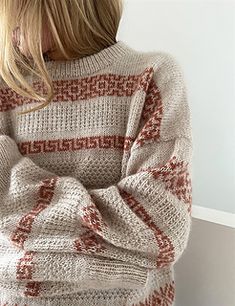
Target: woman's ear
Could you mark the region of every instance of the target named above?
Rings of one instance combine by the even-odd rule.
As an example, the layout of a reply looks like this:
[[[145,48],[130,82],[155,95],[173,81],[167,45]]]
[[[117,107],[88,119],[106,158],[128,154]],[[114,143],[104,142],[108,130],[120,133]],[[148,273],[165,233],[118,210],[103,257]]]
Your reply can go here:
[[[52,37],[51,32],[47,23],[46,23],[41,27],[43,27],[42,34],[42,52],[45,53],[51,50],[53,46],[53,41]]]
[[[19,27],[18,27],[12,32],[13,45],[19,48],[20,51],[24,56],[29,57],[31,57],[30,56],[27,43],[24,38],[24,37],[21,32]],[[52,38],[51,33],[47,24],[43,24],[42,29],[42,53],[45,53],[52,49]]]

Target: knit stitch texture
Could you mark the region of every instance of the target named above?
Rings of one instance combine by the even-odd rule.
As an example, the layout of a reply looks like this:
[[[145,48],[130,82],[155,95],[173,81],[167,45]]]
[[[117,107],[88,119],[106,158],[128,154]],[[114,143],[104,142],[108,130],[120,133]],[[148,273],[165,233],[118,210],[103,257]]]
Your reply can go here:
[[[175,305],[175,289],[174,266],[187,247],[191,226],[192,186],[192,136],[191,119],[183,71],[175,57],[168,52],[160,51],[145,52],[135,50],[119,39],[115,44],[92,55],[68,61],[55,61],[47,59],[45,64],[53,80],[55,96],[52,102],[45,108],[19,116],[17,112],[38,106],[41,102],[18,95],[1,80],[0,93],[0,306],[63,306],[138,306]],[[43,82],[30,74],[26,77],[38,92],[46,93]]]

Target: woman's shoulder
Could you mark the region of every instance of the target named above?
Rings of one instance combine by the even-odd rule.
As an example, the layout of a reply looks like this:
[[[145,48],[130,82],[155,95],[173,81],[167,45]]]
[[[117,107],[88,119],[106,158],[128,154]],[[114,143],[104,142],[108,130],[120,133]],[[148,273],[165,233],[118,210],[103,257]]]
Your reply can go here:
[[[174,74],[182,74],[183,72],[182,65],[178,57],[174,54],[168,51],[162,50],[158,50],[154,51],[142,52],[142,56],[147,58],[148,64],[153,68],[154,72],[160,73],[158,72],[164,73],[165,71],[168,75],[173,73]]]
[[[143,68],[152,68],[155,74],[156,73],[166,73],[167,75],[172,74],[177,75],[182,75],[183,73],[182,64],[177,56],[173,53],[169,51],[163,50],[155,50],[145,51],[132,48],[132,52],[129,53],[128,65],[132,66],[135,65],[136,67]]]

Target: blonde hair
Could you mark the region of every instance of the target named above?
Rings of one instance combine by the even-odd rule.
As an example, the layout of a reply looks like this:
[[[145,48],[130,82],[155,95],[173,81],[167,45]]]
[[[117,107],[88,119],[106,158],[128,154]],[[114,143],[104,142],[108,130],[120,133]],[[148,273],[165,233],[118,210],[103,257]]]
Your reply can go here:
[[[23,96],[45,102],[32,109],[17,114],[23,114],[43,108],[50,103],[54,96],[52,81],[47,71],[42,46],[43,25],[47,22],[51,37],[54,49],[61,53],[66,60],[79,58],[91,55],[115,43],[116,43],[116,36],[123,9],[123,4],[122,0],[15,0],[0,0],[0,76],[12,90]],[[33,87],[29,85],[24,75],[31,72],[40,78],[45,83],[47,90],[47,97],[37,93]],[[26,57],[13,42],[13,32],[18,27],[24,38],[30,57]]]

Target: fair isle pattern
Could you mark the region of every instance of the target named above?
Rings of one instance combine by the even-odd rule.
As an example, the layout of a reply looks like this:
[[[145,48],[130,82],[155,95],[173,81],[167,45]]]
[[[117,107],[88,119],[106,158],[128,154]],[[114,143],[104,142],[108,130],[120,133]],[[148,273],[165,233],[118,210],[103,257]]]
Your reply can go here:
[[[141,169],[141,171],[147,171],[152,174],[155,179],[159,179],[165,183],[166,190],[168,190],[184,203],[188,205],[188,213],[192,214],[191,213],[192,199],[192,183],[189,172],[188,167],[189,166],[188,162],[182,161],[177,161],[177,156],[173,156],[170,160],[161,167],[144,169]]]
[[[147,67],[140,75],[127,75],[103,74],[82,78],[81,79],[59,80],[53,81],[53,87],[55,91],[55,96],[51,103],[62,102],[64,103],[72,101],[85,100],[98,97],[107,96],[115,96],[120,97],[124,96],[126,97],[131,96],[138,90],[146,91],[148,87],[148,83],[152,77],[153,71],[152,67]],[[24,98],[11,89],[9,88],[0,88],[0,94],[2,98],[0,105],[0,112],[5,112],[16,108],[25,104],[29,104],[35,102],[35,100]],[[46,94],[45,84],[39,81],[35,81],[31,84],[38,92]]]
[[[135,141],[138,146],[142,146],[146,144],[147,143],[157,140],[160,138],[160,132],[161,122],[163,114],[163,108],[161,96],[160,92],[154,80],[151,80],[148,91],[147,90],[146,98],[143,109],[141,121],[145,122],[143,128],[137,137]]]
[[[160,287],[159,289],[155,289],[143,302],[139,302],[138,304],[132,304],[132,306],[168,306],[172,305],[172,304],[175,299],[175,281],[173,280],[170,284],[166,283],[164,287]]]
[[[43,180],[39,190],[38,196],[38,200],[36,206],[28,213],[22,217],[16,229],[13,233],[11,237],[11,241],[18,247],[23,248],[24,243],[28,236],[31,231],[32,225],[36,216],[49,205],[54,194],[54,190],[57,179],[57,177],[52,177],[51,179],[47,179]],[[16,279],[23,280],[28,280],[32,279],[33,269],[34,271],[34,266],[32,262],[35,252],[27,251],[23,257],[19,261],[17,268],[16,275]],[[38,296],[40,288],[40,282],[28,282],[26,285],[25,293],[24,291],[25,296]]]
[[[149,83],[149,84],[148,88],[146,92],[146,96],[143,110],[142,115],[142,120],[143,118],[146,122],[151,116],[156,116],[156,112],[158,109],[161,116],[162,114],[162,103],[161,94],[159,89],[154,79],[151,79]],[[159,117],[159,122],[161,122],[160,118],[162,117]]]
[[[82,150],[99,148],[124,150],[125,151],[129,151],[134,140],[134,139],[130,137],[126,137],[119,135],[111,135],[107,136],[96,136],[77,138],[66,139],[46,140],[39,140],[35,141],[21,142],[17,143],[19,150],[22,155],[34,154],[45,153],[49,153],[69,151],[75,151]]]
[[[153,232],[155,237],[158,249],[159,254],[156,258],[156,268],[162,268],[170,264],[174,261],[175,254],[174,253],[174,248],[169,238],[153,221],[151,217],[146,211],[139,201],[138,202],[134,196],[125,191],[120,189],[120,193],[125,202],[137,215]]]
[[[16,275],[16,279],[23,280],[28,280],[32,279],[33,267],[32,260],[35,253],[35,252],[30,251],[26,251],[23,257],[19,259],[17,267]]]
[[[12,248],[8,251],[0,247],[0,305],[15,306],[54,306],[63,305],[68,301],[70,306],[174,306],[175,286],[172,267],[184,252],[190,229],[192,198],[191,163],[192,147],[190,116],[182,72],[175,58],[165,52],[137,52],[120,41],[95,55],[70,61],[49,61],[45,63],[51,75],[55,95],[51,103],[41,110],[25,115],[16,114],[37,101],[19,95],[6,85],[0,87],[0,197],[2,201],[0,208],[0,231]],[[38,93],[46,94],[44,83],[32,77],[32,84]],[[77,177],[67,176],[70,171]],[[100,293],[107,289],[107,294]]]
[[[82,210],[81,219],[83,223],[82,228],[86,230],[79,236],[79,238],[74,241],[74,246],[76,250],[76,251],[80,252],[89,253],[99,253],[106,249],[104,240],[101,235],[95,234],[101,232],[103,227],[108,227],[108,226],[102,219],[102,217],[99,211],[92,201],[89,205],[83,207]]]
[[[30,251],[26,251],[23,257],[19,259],[17,266],[16,277],[16,279],[21,280],[31,280],[32,278],[35,267],[34,268],[33,257],[35,253],[36,252]],[[26,296],[35,297],[39,295],[40,289],[40,282],[31,281],[26,283],[24,294]]]
[[[41,282],[37,282],[33,281],[32,282],[28,282],[26,285],[26,290],[25,288],[24,294],[26,297],[30,297],[33,298],[39,296],[40,292],[41,284]]]
[[[87,229],[81,234],[80,234],[79,238],[74,241],[74,245],[75,249],[79,252],[91,254],[94,253],[99,253],[106,249],[105,245],[104,244],[104,239],[96,234],[91,230],[90,229],[85,227],[86,226],[82,226],[82,227]]]
[[[85,225],[90,228],[95,232],[100,231],[102,231],[102,227],[106,227],[108,226],[102,219],[102,217],[99,211],[95,205],[91,201],[90,205],[88,205],[82,208],[83,213],[82,214],[82,221],[84,221],[84,225]]]
[[[51,177],[53,178],[43,180],[39,189],[38,195],[38,199],[36,205],[26,214],[21,218],[17,227],[14,231],[11,236],[11,240],[14,244],[15,245],[21,248],[23,248],[24,243],[32,229],[32,225],[36,216],[47,207],[50,203],[54,194],[55,185],[57,180],[57,177]]]

